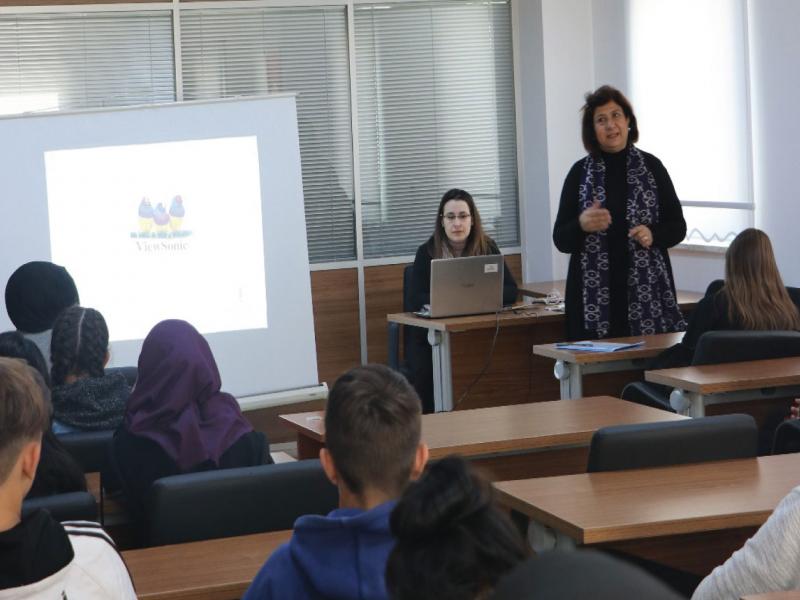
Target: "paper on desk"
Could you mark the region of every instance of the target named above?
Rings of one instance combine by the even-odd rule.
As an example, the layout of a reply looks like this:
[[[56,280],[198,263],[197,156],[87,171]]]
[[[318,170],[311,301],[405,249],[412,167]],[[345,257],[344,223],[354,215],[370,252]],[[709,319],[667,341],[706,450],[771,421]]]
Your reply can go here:
[[[589,352],[613,352],[630,349],[643,345],[645,341],[641,340],[633,343],[618,343],[594,341],[567,342],[561,343],[557,343],[556,347],[560,349]]]

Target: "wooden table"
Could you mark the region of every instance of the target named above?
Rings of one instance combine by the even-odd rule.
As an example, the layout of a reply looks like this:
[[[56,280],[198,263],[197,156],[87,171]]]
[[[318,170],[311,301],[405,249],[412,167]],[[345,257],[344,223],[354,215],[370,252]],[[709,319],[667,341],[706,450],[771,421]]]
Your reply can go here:
[[[432,460],[451,454],[460,454],[467,457],[492,480],[499,480],[585,472],[590,439],[597,429],[612,425],[667,421],[685,418],[679,415],[609,397],[590,397],[569,402],[551,401],[426,415],[422,416],[422,438],[428,444]],[[324,412],[315,412],[280,415],[280,419],[297,432],[299,458],[316,458],[324,442]]]
[[[800,395],[800,357],[728,363],[719,365],[707,365],[649,371],[645,372],[645,380],[675,388],[678,391],[671,394],[670,401],[674,409],[694,417],[704,417],[706,405]]]
[[[555,546],[568,547],[578,544],[607,546],[702,575],[723,562],[765,521],[782,498],[800,483],[800,453],[729,461],[721,461],[662,468],[582,474],[495,483],[500,502],[526,515],[537,524],[531,531],[550,529],[555,532]]]
[[[292,531],[279,531],[126,551],[122,555],[132,576],[138,598],[144,600],[233,600],[241,597],[267,558],[282,544],[290,539]]]
[[[628,344],[643,341],[643,345],[628,350],[613,352],[595,352],[579,351],[560,348],[555,344],[533,345],[534,355],[555,359],[554,375],[560,382],[560,399],[571,399],[583,397],[583,376],[588,374],[646,369],[654,358],[664,350],[680,342],[684,333],[672,333],[607,339],[602,341]]]
[[[565,294],[566,280],[560,280],[537,282],[527,282],[517,286],[520,294],[536,298],[541,298],[556,295],[563,298]],[[687,311],[693,310],[697,303],[705,295],[702,293],[683,290],[677,290],[677,299],[682,310]]]
[[[742,600],[800,600],[800,590],[792,590],[788,591],[771,592],[760,594],[749,595],[742,597]]]
[[[552,379],[552,363],[549,359],[530,354],[532,346],[565,340],[565,318],[563,312],[550,311],[553,307],[538,305],[523,305],[515,312],[503,312],[497,319],[494,314],[432,319],[418,317],[412,313],[394,313],[386,316],[389,322],[427,329],[432,350],[435,411],[496,406],[534,401],[553,400],[560,396],[560,384]],[[619,395],[624,384],[640,377],[638,373],[612,372],[593,376],[590,382],[583,385],[583,395]],[[701,294],[690,292],[678,292],[681,309],[686,312],[692,310]],[[488,358],[497,325],[499,331],[490,362]],[[541,284],[523,284],[521,291],[526,292]],[[553,282],[544,282],[545,290]]]

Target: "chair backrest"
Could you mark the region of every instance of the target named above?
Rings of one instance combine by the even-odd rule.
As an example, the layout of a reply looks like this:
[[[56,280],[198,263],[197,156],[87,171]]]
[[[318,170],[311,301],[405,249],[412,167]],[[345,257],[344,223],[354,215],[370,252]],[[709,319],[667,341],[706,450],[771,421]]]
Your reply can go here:
[[[587,598],[594,600],[612,600],[638,598],[646,598],[650,600],[678,600],[682,597],[659,580],[634,565],[601,552],[590,550],[578,550],[569,552],[552,551],[541,554],[522,563],[501,579],[490,600],[553,600]]]
[[[750,415],[734,414],[666,422],[613,426],[599,429],[591,439],[587,472],[609,471],[675,465],[708,461],[756,457],[758,448],[758,430],[754,419]]]
[[[105,471],[110,465],[110,446],[113,435],[113,430],[106,431],[90,431],[69,433],[60,435],[59,440],[81,467],[85,473]]]
[[[170,544],[293,528],[294,520],[305,514],[327,514],[338,505],[338,491],[328,480],[318,460],[304,460],[288,463],[209,471],[167,477],[155,481],[145,503],[150,545]]]
[[[795,356],[800,356],[800,332],[792,331],[726,331],[709,331],[701,336],[695,350],[692,362],[695,366],[754,360],[762,360]]]
[[[109,375],[116,373],[122,373],[125,377],[127,383],[131,388],[134,385],[138,376],[138,368],[135,366],[125,366],[121,367],[113,367],[105,369],[105,374]]]
[[[800,420],[795,419],[792,419],[781,422],[775,431],[773,443],[772,454],[783,454],[800,452]]]
[[[88,492],[69,492],[71,493],[58,494],[27,499],[23,502],[22,513],[23,518],[35,510],[42,509],[48,510],[56,521],[98,521],[98,508],[95,498]]]

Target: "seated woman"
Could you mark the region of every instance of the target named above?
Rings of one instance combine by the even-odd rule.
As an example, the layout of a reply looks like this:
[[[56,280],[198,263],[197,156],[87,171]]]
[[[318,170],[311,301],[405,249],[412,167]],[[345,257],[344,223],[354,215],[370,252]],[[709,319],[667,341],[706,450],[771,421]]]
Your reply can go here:
[[[739,233],[728,248],[725,257],[725,281],[713,281],[691,315],[682,342],[665,351],[656,359],[654,368],[667,368],[691,365],[696,346],[702,334],[708,331],[729,330],[800,330],[800,289],[785,287],[779,272],[769,238],[764,232],[750,227]]]
[[[55,320],[63,309],[79,303],[78,291],[73,279],[64,267],[45,261],[32,261],[22,265],[10,276],[5,289],[6,309],[10,319],[18,331],[36,343],[46,361],[50,359],[49,347],[51,336],[51,329]]]
[[[433,259],[500,254],[498,246],[484,231],[477,207],[471,195],[462,189],[451,189],[444,194],[438,207],[434,232],[428,240],[418,248],[414,261],[411,288],[413,310],[419,310],[426,304],[430,304],[430,283],[431,263]],[[413,327],[408,342],[412,348],[408,354],[415,387],[422,400],[424,413],[433,412],[433,379],[431,348],[427,340],[427,331],[421,328]],[[517,284],[507,265],[504,264],[503,304],[510,305],[515,301],[518,293]]]
[[[26,497],[28,498],[80,491],[86,491],[86,480],[82,469],[49,428],[43,434],[40,458],[33,484]],[[0,356],[24,360],[41,374],[43,383],[49,395],[49,377],[45,360],[36,344],[16,330],[0,334]]]
[[[472,472],[467,461],[460,457],[450,456],[430,465],[418,482],[410,484],[392,512],[390,524],[396,544],[389,557],[386,572],[387,589],[394,600],[453,600],[488,598],[500,577],[526,558],[528,551],[521,535],[506,515],[493,504],[490,485]]]
[[[243,416],[235,397],[221,391],[221,378],[209,345],[203,336],[189,323],[179,320],[166,320],[157,324],[144,340],[138,363],[138,378],[127,404],[122,426],[116,431],[112,444],[112,460],[117,478],[135,516],[141,517],[143,513],[143,499],[152,482],[162,477],[178,474],[224,468],[253,466],[272,462],[265,434],[256,432]]]
[[[109,358],[108,344],[109,334],[105,320],[99,312],[91,308],[72,306],[61,313],[53,325],[51,344],[51,361],[52,399],[54,414],[52,429],[57,434],[79,431],[115,430],[121,423],[130,389],[122,373],[106,375],[104,370]]]

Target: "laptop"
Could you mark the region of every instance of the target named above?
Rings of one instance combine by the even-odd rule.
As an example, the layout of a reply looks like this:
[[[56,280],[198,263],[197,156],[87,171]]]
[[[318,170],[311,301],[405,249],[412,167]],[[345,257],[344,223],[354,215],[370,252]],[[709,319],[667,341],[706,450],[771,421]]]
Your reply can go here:
[[[490,313],[502,310],[504,267],[502,254],[431,260],[430,300],[429,310],[420,311],[417,315],[433,318]]]

